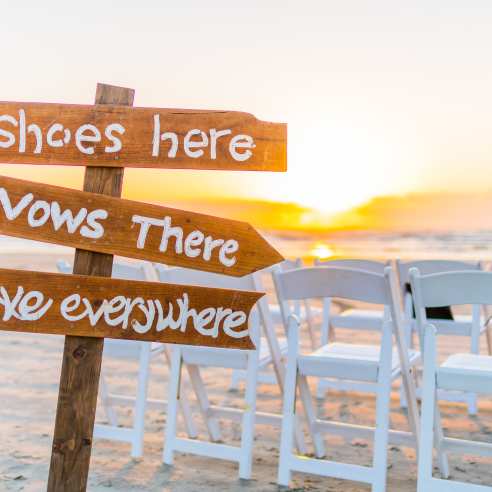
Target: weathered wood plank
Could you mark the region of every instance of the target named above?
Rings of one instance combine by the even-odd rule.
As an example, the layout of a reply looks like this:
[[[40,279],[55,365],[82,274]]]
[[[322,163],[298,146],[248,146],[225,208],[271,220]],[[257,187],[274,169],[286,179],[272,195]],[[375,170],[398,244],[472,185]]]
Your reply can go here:
[[[88,337],[109,338],[243,349],[254,349],[248,330],[248,317],[251,309],[263,293],[184,285],[112,279],[94,276],[68,275],[20,270],[0,269],[0,330],[70,335]]]
[[[0,102],[0,162],[15,164],[56,164],[98,166],[263,171],[287,171],[287,128],[285,124],[259,121],[251,114],[241,112],[148,108],[130,108],[126,106],[102,105],[91,106],[16,102]]]
[[[282,261],[283,257],[247,223],[106,196],[0,176],[0,234],[19,237],[100,252],[112,254],[235,276],[245,275]]]
[[[92,440],[97,401],[99,380],[102,358],[104,339],[72,336],[66,336],[63,357],[54,434],[48,482],[47,492],[86,491],[92,444]],[[117,197],[121,196],[124,168],[108,168],[92,167],[85,170],[84,191],[105,194]],[[111,276],[113,255],[89,252],[85,250],[77,250],[75,256],[74,273],[90,275]],[[96,105],[120,105],[133,106],[134,90],[99,84],[96,90]]]

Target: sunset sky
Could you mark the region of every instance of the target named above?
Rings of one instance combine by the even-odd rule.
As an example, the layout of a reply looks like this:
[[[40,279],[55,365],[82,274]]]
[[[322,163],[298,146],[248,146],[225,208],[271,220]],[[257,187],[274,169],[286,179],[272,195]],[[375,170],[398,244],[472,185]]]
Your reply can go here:
[[[293,2],[279,1],[239,3],[227,1],[198,2],[117,1],[53,2],[4,2],[0,18],[2,48],[1,100],[79,103],[92,104],[97,81],[136,88],[135,105],[247,111],[264,120],[289,123],[289,170],[286,174],[148,170],[126,170],[125,197],[164,203],[247,199],[291,203],[304,209],[315,208],[301,220],[320,224],[332,214],[362,205],[374,197],[418,192],[483,193],[491,190],[492,69],[490,63],[492,4],[487,1],[315,1]],[[0,166],[0,173],[80,188],[82,168]]]

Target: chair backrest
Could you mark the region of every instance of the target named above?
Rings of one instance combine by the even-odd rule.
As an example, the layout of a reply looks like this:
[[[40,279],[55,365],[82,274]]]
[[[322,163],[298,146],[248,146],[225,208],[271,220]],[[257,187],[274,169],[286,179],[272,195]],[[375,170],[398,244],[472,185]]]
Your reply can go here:
[[[425,317],[425,307],[434,307],[444,305],[481,305],[492,304],[492,272],[476,271],[469,271],[469,270],[422,275],[418,268],[410,269],[410,280],[414,294],[414,298],[417,312],[422,310]]]
[[[274,279],[279,299],[283,302],[308,299],[334,297],[349,300],[361,301],[373,304],[390,305],[391,299],[386,278],[391,268],[383,274],[379,274],[355,269],[335,267],[309,267],[292,270],[287,272],[274,272]]]
[[[480,262],[469,262],[453,260],[422,260],[403,262],[397,259],[396,262],[399,281],[403,293],[404,286],[410,283],[410,277],[409,272],[412,268],[416,268],[420,273],[422,275],[427,275],[448,272],[452,272],[468,270],[477,271],[483,270]]]
[[[349,268],[366,271],[383,275],[386,267],[390,265],[390,261],[383,262],[371,260],[361,259],[344,259],[326,260],[314,259],[314,266],[336,267]]]
[[[225,289],[246,290],[255,290],[255,285],[252,275],[248,275],[241,277],[235,277],[186,268],[176,267],[165,267],[156,263],[155,267],[159,281],[169,283],[195,285],[206,287],[212,287]]]
[[[336,267],[320,267],[303,268],[286,272],[274,272],[274,280],[283,316],[284,324],[288,324],[289,313],[286,304],[289,300],[297,299],[330,298],[334,297],[346,300],[359,301],[375,305],[383,305],[387,314],[384,318],[382,326],[383,334],[391,328],[397,340],[400,356],[407,358],[406,347],[402,325],[401,307],[399,303],[396,276],[391,266],[386,267],[383,274],[374,273],[360,270]]]
[[[281,271],[287,271],[302,267],[303,263],[301,258],[298,258],[294,259],[287,259],[278,264],[278,268],[279,267]]]
[[[167,283],[195,285],[206,287],[264,292],[259,275],[257,274],[246,275],[242,277],[235,277],[185,268],[175,267],[164,267],[157,264],[154,265],[157,275],[159,281]],[[252,310],[249,320],[252,339],[258,347],[259,336],[260,336],[258,324],[262,324],[261,325],[270,345],[278,345],[278,341],[274,337],[270,314],[268,311],[268,304],[264,296]],[[276,350],[276,347],[270,347],[271,350]],[[257,319],[259,314],[260,320]]]
[[[417,325],[421,348],[423,349],[423,334],[426,325],[434,321],[427,318],[426,309],[440,306],[467,305],[472,305],[472,327],[470,332],[472,347],[474,346],[478,349],[478,340],[480,329],[480,307],[492,304],[492,272],[466,270],[422,275],[417,268],[412,268],[409,273],[414,302]]]
[[[397,259],[396,261],[401,297],[403,304],[403,310],[407,322],[411,322],[415,316],[414,311],[414,302],[410,286],[410,270],[415,268],[419,271],[421,275],[426,275],[467,270],[474,271],[482,271],[482,266],[480,262],[470,262],[454,260],[420,260],[404,262]],[[429,310],[430,315],[435,319],[440,319],[440,318],[452,320],[453,316],[449,304],[444,304],[440,306],[437,306],[437,310]],[[479,315],[479,312],[474,315]]]
[[[128,280],[138,280],[142,281],[153,280],[149,266],[149,265],[141,262],[137,263],[131,263],[115,262],[113,265],[112,274],[112,278]],[[65,260],[58,260],[56,264],[57,268],[60,273],[71,274],[73,271],[73,265]]]

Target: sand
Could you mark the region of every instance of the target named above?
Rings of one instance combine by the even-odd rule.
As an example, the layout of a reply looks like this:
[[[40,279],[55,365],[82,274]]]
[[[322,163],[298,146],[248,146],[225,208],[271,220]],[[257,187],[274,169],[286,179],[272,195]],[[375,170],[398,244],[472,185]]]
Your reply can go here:
[[[57,398],[63,339],[56,336],[0,332],[0,369],[3,383],[0,390],[0,491],[38,491],[45,490]],[[232,463],[190,455],[176,454],[175,466],[169,467],[161,462],[165,414],[156,410],[147,411],[144,457],[136,460],[130,458],[130,445],[99,439],[94,441],[88,491],[215,491],[253,492],[278,490],[276,479],[278,459],[279,430],[258,424],[254,449],[253,480],[241,482],[237,477],[237,466]],[[469,418],[463,404],[442,404],[443,423],[447,435],[492,442],[492,399],[481,398],[478,417]],[[324,400],[317,403],[319,411],[325,416],[354,423],[373,424],[375,397],[366,394],[329,392]],[[389,446],[388,491],[408,492],[416,490],[416,467],[414,450],[399,446]],[[452,478],[492,485],[492,458],[450,456]],[[328,437],[326,441],[329,458],[368,465],[371,461],[371,444],[360,439],[345,443],[341,438]],[[210,369],[203,372],[212,402],[241,407],[243,391],[229,391],[230,371]],[[369,490],[368,486],[357,483],[294,473],[291,490],[356,492]],[[129,360],[106,359],[104,365],[112,391],[131,394],[135,390],[136,362]],[[167,390],[167,368],[163,358],[153,362],[149,391],[152,398],[164,398]],[[257,406],[261,410],[280,413],[281,399],[276,386],[259,385]],[[394,428],[407,429],[405,414],[400,408],[396,386],[391,401],[391,421]],[[0,259],[0,267],[26,268],[33,263],[33,257],[4,255]],[[224,441],[239,444],[240,426],[229,422],[223,422]],[[36,269],[53,271],[55,257],[45,255],[36,258]],[[443,352],[459,351],[461,339],[448,339]],[[121,423],[127,426],[131,421],[131,409],[123,408],[118,411]],[[338,340],[353,340],[354,333],[338,330]],[[362,334],[357,335],[361,343],[373,341],[375,334]],[[194,418],[203,438],[204,426],[197,412]],[[97,422],[105,422],[105,414],[98,408]]]

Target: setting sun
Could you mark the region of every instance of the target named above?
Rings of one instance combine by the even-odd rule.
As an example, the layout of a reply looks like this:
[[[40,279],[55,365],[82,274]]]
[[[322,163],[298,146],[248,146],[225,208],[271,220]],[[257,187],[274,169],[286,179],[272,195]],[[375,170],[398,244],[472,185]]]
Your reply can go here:
[[[313,257],[323,260],[333,256],[334,253],[332,249],[331,249],[326,245],[322,243],[317,243],[311,250],[310,252]]]

